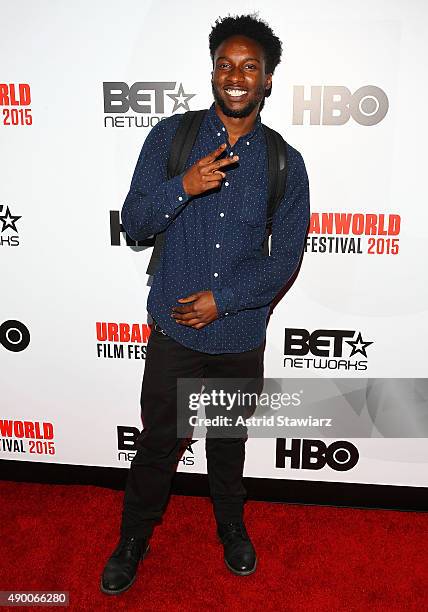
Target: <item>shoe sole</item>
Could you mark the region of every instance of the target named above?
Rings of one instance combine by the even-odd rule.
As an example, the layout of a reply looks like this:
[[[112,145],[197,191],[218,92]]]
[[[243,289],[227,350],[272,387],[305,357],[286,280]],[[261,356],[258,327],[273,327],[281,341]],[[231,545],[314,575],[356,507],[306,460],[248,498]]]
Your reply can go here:
[[[115,590],[109,589],[105,589],[102,582],[102,576],[101,578],[100,585],[100,589],[104,594],[111,595],[117,595],[122,593],[126,591],[133,585],[135,581],[137,576],[138,566],[135,574],[130,583],[121,589]],[[139,562],[140,563],[145,558],[149,551],[150,547],[149,543]]]

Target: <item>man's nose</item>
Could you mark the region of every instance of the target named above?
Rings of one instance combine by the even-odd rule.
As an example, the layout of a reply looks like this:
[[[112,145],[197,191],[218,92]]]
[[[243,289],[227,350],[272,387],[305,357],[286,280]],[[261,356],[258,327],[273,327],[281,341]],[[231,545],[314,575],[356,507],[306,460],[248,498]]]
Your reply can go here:
[[[243,81],[244,72],[243,71],[239,66],[237,66],[233,68],[229,74],[229,78],[233,81]]]

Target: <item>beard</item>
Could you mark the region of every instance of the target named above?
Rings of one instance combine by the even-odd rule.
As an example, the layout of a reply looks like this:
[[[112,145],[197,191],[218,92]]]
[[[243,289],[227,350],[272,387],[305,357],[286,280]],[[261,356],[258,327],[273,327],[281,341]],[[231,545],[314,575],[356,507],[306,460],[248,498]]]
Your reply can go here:
[[[212,90],[213,96],[215,101],[221,109],[224,114],[229,117],[240,118],[246,117],[256,108],[259,103],[263,101],[265,94],[265,90],[263,86],[257,87],[254,94],[252,99],[248,102],[246,106],[240,110],[234,110],[228,107],[225,101],[219,93],[219,89],[215,86],[213,81],[211,81],[212,86]]]

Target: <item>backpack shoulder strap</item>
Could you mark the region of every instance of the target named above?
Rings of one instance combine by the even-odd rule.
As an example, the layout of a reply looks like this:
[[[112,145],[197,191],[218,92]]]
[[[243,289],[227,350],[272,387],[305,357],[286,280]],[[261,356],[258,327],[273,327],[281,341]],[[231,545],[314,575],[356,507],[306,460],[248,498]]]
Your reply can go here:
[[[182,173],[192,149],[202,122],[208,109],[194,111],[188,111],[183,114],[178,127],[171,144],[167,169],[167,178],[170,179]],[[154,275],[158,268],[165,238],[165,232],[161,232],[155,235],[154,247],[146,273],[150,275]]]
[[[208,110],[187,111],[182,117],[171,145],[168,163],[167,174],[169,179],[183,172],[185,165],[194,145],[200,126],[207,111]]]
[[[279,133],[263,124],[264,133],[266,141],[268,164],[268,197],[266,227],[266,238],[263,246],[265,254],[269,255],[268,236],[271,231],[273,216],[284,196],[286,188],[287,174],[287,145],[284,139]]]
[[[263,124],[267,147],[268,167],[268,196],[267,223],[271,225],[273,216],[281,201],[283,199],[286,187],[287,173],[287,148],[285,140],[279,133]]]

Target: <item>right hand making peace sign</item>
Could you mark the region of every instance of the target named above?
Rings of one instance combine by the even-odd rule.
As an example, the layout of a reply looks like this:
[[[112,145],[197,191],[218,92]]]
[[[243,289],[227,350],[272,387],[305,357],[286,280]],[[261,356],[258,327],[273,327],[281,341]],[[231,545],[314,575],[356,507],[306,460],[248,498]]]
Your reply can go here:
[[[237,155],[220,160],[214,161],[224,150],[227,144],[223,143],[216,150],[199,160],[187,170],[183,177],[183,186],[186,193],[192,196],[196,195],[220,186],[226,175],[218,169],[233,163],[240,159]]]

